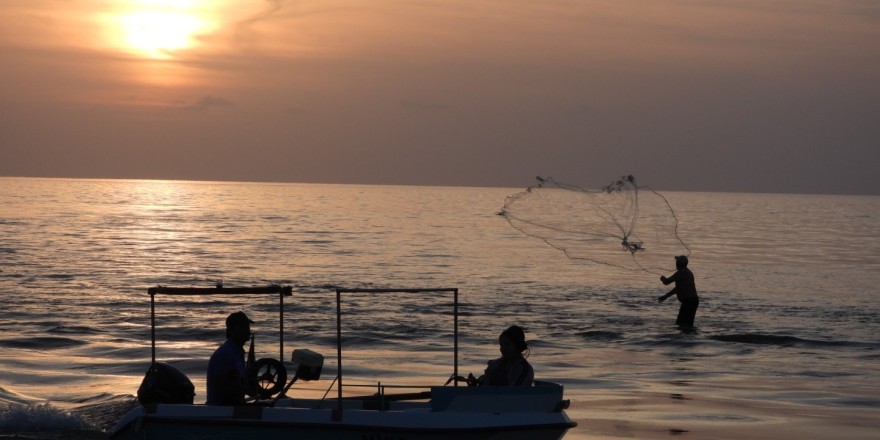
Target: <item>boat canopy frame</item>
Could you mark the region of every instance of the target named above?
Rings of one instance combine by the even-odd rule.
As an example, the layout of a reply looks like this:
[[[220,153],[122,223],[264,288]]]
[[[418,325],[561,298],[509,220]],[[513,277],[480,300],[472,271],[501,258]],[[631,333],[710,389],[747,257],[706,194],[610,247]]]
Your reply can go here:
[[[234,288],[219,286],[206,288],[190,287],[166,287],[161,285],[147,289],[150,297],[151,353],[152,364],[156,363],[156,295],[181,296],[202,296],[221,295],[234,296],[257,295],[278,295],[279,307],[279,360],[285,360],[284,347],[284,296],[292,296],[292,286],[272,285],[261,287],[238,287]],[[336,288],[337,373],[336,384],[340,405],[343,398],[342,324],[342,294],[379,293],[451,293],[453,297],[453,370],[452,377],[458,377],[459,363],[459,288]],[[458,386],[458,381],[453,381],[453,386]]]
[[[160,286],[149,288],[151,315],[151,355],[152,365],[156,364],[156,324],[155,301],[156,295],[182,296],[198,296],[221,295],[233,296],[254,295],[264,295],[277,294],[279,301],[279,360],[284,361],[284,296],[292,296],[292,286],[276,285],[278,284],[261,287],[246,287],[230,288],[219,285],[215,287],[207,288],[185,287],[168,287]]]

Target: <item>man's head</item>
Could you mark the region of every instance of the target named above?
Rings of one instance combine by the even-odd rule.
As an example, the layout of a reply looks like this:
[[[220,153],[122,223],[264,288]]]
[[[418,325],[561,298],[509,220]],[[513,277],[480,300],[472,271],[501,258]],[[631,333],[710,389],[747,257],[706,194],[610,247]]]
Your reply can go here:
[[[228,340],[238,343],[243,346],[246,341],[250,338],[251,332],[250,325],[254,322],[249,319],[245,313],[239,311],[229,315],[226,319],[226,336]]]
[[[509,359],[514,359],[520,355],[524,351],[528,348],[525,338],[524,331],[521,327],[514,325],[503,331],[499,337],[499,341],[501,352],[503,357]]]
[[[688,260],[687,256],[681,255],[675,257],[676,267],[677,269],[681,269],[686,268],[688,264]]]

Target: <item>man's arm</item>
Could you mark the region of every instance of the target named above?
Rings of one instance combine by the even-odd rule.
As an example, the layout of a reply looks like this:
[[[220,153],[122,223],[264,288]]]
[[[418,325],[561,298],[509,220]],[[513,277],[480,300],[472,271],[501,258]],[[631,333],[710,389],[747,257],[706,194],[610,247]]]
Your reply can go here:
[[[665,285],[667,285],[677,281],[679,274],[677,270],[671,277],[667,277],[663,276],[660,277],[661,282]],[[661,303],[669,297],[675,294],[677,289],[677,286],[666,294],[658,297],[658,302]]]
[[[669,277],[661,276],[660,279],[663,284],[666,285],[670,284],[677,281],[679,276],[679,272],[677,270],[673,275]]]

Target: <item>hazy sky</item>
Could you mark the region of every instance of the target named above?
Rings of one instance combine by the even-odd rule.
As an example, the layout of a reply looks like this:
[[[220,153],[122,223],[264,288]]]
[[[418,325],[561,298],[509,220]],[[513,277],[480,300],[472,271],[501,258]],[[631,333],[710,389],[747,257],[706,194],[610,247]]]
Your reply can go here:
[[[525,187],[539,174],[586,186],[600,186],[625,173],[660,190],[681,190],[880,194],[880,0],[497,0],[359,0],[319,1],[203,0],[1,0],[0,5],[0,176],[31,176],[187,179]]]

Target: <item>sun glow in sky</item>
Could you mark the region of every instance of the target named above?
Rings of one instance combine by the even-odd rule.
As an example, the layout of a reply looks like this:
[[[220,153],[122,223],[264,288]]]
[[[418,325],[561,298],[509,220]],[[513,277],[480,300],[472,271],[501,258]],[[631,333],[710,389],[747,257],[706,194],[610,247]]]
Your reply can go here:
[[[160,57],[169,56],[172,51],[189,47],[193,44],[193,36],[203,24],[197,17],[175,12],[146,12],[136,12],[120,17],[120,23],[124,29],[126,43],[132,48],[142,51],[152,57]]]
[[[167,0],[142,0],[122,3],[119,10],[110,12],[105,18],[106,25],[116,33],[109,38],[114,39],[116,44],[137,54],[150,58],[165,59],[170,58],[178,51],[192,48],[197,44],[200,33],[207,33],[213,30],[208,10],[209,3],[196,0],[183,1]]]
[[[657,189],[880,194],[875,164],[880,162],[880,81],[880,2],[856,0],[653,0],[509,1],[457,0],[0,0],[0,175],[427,184],[525,187],[537,173],[585,186],[603,185],[619,175],[633,174]]]

